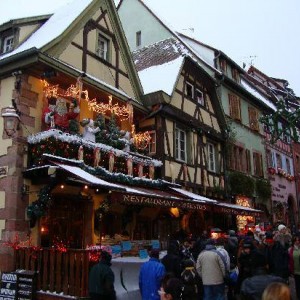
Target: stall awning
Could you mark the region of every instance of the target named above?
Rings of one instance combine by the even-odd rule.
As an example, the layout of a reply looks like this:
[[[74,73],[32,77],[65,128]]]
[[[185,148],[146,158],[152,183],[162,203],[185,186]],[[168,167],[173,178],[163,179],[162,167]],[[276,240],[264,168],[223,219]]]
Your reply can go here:
[[[210,203],[202,200],[196,200],[189,198],[180,197],[180,195],[171,191],[164,191],[156,189],[145,188],[137,187],[130,187],[126,186],[126,192],[121,192],[113,191],[111,194],[111,201],[123,204],[129,204],[142,205],[156,207],[175,207],[185,209],[211,211],[212,208]]]
[[[110,183],[95,176],[94,176],[83,170],[80,167],[63,164],[57,163],[55,163],[58,167],[78,177],[86,182],[95,186],[99,186],[112,190],[122,191],[126,191],[126,189],[116,184]]]
[[[196,201],[204,201],[208,203],[216,203],[219,201],[212,199],[208,198],[185,190],[178,188],[174,188],[172,187],[171,189],[182,195],[187,197]]]
[[[219,202],[214,206],[214,211],[218,213],[229,214],[233,215],[237,215],[252,216],[257,217],[261,216],[264,212],[260,210],[255,209],[242,206],[234,204]]]

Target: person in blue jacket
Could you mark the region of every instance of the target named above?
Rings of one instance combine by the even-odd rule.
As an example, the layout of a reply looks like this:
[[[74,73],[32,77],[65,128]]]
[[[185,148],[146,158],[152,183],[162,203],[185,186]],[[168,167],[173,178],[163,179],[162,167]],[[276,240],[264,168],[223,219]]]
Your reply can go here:
[[[164,265],[160,262],[159,257],[159,251],[153,248],[150,253],[150,257],[149,261],[145,262],[141,267],[139,275],[139,286],[142,298],[142,300],[160,300],[160,296],[158,292],[161,286],[161,281],[166,272]]]

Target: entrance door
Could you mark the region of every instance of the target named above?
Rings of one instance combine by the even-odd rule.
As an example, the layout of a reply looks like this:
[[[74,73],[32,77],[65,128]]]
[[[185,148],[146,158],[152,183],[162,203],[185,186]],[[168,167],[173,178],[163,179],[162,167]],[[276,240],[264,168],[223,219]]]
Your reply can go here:
[[[64,245],[70,248],[84,249],[83,235],[85,223],[84,213],[86,210],[86,206],[85,202],[81,200],[82,201],[71,199],[65,199],[55,198],[49,210],[47,215],[41,219],[41,247],[49,247],[57,245]]]

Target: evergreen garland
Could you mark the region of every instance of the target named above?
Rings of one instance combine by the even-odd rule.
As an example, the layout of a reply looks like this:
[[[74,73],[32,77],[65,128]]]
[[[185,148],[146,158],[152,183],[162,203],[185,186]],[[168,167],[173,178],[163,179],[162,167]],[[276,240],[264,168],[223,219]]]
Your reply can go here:
[[[253,178],[247,175],[240,172],[230,172],[228,180],[231,194],[239,195],[243,195],[249,197],[253,197],[255,188],[255,182]]]

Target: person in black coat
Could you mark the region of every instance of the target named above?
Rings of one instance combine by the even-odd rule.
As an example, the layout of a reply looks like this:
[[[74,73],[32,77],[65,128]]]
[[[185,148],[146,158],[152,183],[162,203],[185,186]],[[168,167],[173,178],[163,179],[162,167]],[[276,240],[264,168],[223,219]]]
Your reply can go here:
[[[180,247],[178,241],[174,240],[175,241],[170,241],[169,246],[167,250],[167,254],[163,257],[161,261],[162,263],[165,267],[167,273],[172,273],[175,277],[179,279],[181,278],[182,266],[182,258],[180,254]]]
[[[277,282],[285,282],[281,277],[268,274],[266,268],[267,263],[264,254],[257,251],[252,252],[252,270],[253,276],[247,278],[242,282],[241,289],[240,298],[243,300],[260,300],[265,289],[270,283]]]
[[[111,263],[112,256],[106,251],[102,251],[100,254],[100,259],[98,264],[94,265],[91,269],[89,273],[88,287],[91,300],[116,300],[116,293],[114,287],[114,274],[110,267]]]

